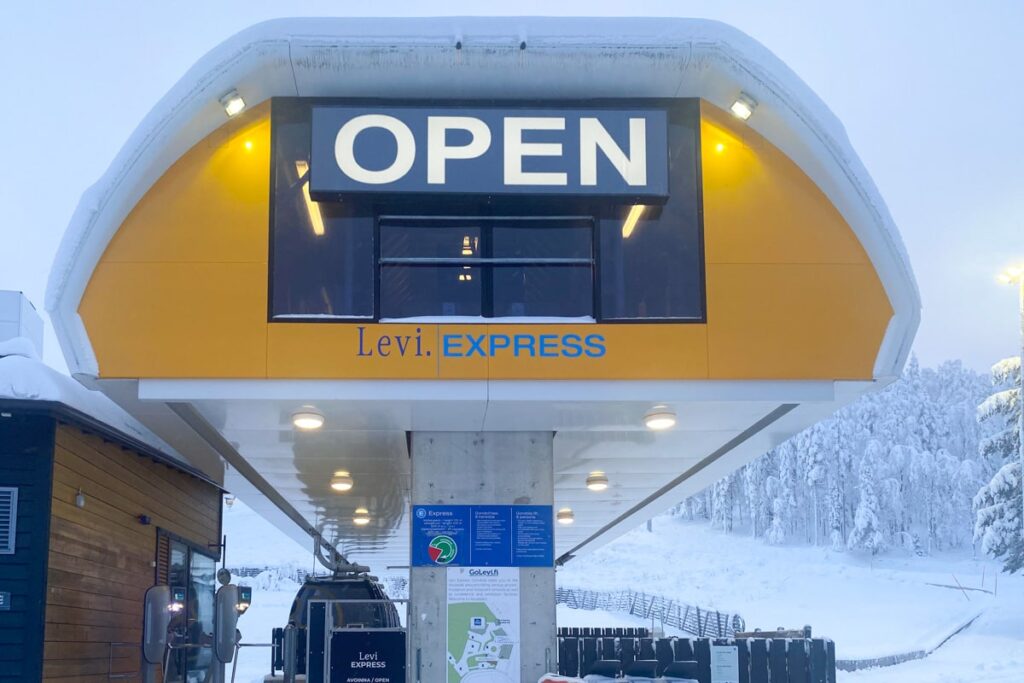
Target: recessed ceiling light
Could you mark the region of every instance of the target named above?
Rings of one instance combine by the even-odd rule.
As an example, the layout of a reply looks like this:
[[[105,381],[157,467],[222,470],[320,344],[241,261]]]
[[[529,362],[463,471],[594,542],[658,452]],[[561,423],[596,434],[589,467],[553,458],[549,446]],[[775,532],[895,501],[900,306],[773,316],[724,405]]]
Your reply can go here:
[[[307,407],[305,407],[292,414],[292,421],[294,426],[298,429],[307,431],[321,428],[325,421],[324,415],[315,409]]]
[[[228,117],[233,117],[245,109],[246,104],[237,91],[233,89],[218,100],[223,107]]]
[[[556,515],[556,518],[559,524],[566,525],[574,524],[574,513],[569,507],[559,509]]]
[[[730,107],[731,112],[739,119],[745,121],[749,119],[757,106],[757,102],[745,93],[741,93]]]
[[[368,510],[364,507],[356,508],[353,518],[353,523],[359,526],[364,526],[370,523],[370,518]]]
[[[657,405],[645,414],[644,418],[644,422],[647,428],[656,431],[666,430],[672,428],[676,423],[676,415],[674,411],[668,407],[663,405]]]
[[[349,472],[347,471],[341,470],[335,472],[331,480],[330,485],[332,490],[343,493],[350,491],[353,487],[354,482]]]
[[[602,471],[595,471],[590,473],[586,479],[586,487],[592,491],[603,491],[607,489],[609,484],[609,480],[606,474]]]

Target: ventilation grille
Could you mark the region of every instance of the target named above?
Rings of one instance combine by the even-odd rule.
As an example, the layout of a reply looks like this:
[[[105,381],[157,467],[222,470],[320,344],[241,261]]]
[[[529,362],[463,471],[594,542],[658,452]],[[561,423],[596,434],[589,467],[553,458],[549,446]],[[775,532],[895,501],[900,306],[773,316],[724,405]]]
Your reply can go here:
[[[17,502],[18,488],[0,487],[0,554],[13,554],[15,550],[17,511]]]

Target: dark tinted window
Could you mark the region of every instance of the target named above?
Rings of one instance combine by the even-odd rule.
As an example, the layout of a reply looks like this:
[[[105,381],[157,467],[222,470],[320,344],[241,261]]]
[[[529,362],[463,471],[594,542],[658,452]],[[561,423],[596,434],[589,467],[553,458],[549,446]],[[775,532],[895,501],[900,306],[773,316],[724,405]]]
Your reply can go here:
[[[520,317],[577,317],[593,315],[593,226],[590,220],[581,221],[478,218],[454,219],[382,219],[380,227],[380,276],[381,318],[390,319],[424,316],[453,316],[495,318]]]
[[[663,206],[622,206],[600,219],[600,239],[601,311],[604,319],[701,319],[703,315],[703,264],[700,213],[697,118],[675,110],[670,115],[669,135],[671,196]]]
[[[343,197],[340,201],[311,202],[307,188],[312,100],[277,98],[273,103],[271,316],[273,320],[438,317],[591,317],[598,320],[704,320],[704,295],[699,166],[699,106],[696,100],[638,101],[639,106],[664,107],[669,113],[669,197],[663,205],[634,208],[632,204],[592,197],[466,197],[458,195],[387,195]],[[468,238],[471,255],[463,254]],[[458,105],[441,101],[439,108]]]

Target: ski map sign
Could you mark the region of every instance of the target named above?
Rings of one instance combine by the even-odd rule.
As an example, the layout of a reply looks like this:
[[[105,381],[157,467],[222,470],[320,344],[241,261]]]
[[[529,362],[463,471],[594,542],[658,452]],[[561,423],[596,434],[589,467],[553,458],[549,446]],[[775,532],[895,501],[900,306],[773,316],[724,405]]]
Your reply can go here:
[[[489,567],[549,567],[553,565],[553,510],[551,506],[515,505],[418,505],[412,507],[412,566]]]
[[[447,683],[467,683],[474,681],[500,683],[512,683],[520,680],[520,589],[519,570],[515,568],[452,568],[447,572]]]

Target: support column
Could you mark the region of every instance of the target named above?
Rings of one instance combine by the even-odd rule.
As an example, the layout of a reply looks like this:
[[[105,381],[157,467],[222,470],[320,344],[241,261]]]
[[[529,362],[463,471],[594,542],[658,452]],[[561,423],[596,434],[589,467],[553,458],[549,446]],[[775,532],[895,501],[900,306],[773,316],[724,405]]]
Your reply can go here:
[[[411,439],[411,501],[413,505],[553,505],[553,432],[413,432]],[[412,567],[410,573],[409,639],[411,672],[408,680],[418,683],[444,683],[448,681],[447,642],[447,572],[456,570],[439,567]],[[529,568],[518,568],[520,584],[520,678],[511,683],[533,683],[556,665],[557,649],[556,633],[555,574],[553,567]]]

